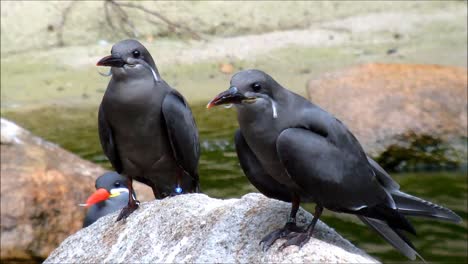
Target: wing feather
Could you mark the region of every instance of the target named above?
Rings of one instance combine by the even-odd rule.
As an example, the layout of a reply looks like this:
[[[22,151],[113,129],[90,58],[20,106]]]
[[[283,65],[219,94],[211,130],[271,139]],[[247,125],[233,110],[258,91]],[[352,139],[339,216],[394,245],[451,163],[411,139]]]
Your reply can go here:
[[[292,179],[299,186],[303,187],[304,194],[311,196],[311,199],[328,208],[338,210],[341,208],[351,209],[356,209],[373,206],[377,204],[387,203],[388,196],[378,182],[367,162],[367,159],[363,160],[357,158],[351,153],[342,150],[322,136],[304,128],[290,128],[283,131],[279,136],[276,143],[278,155],[283,165]]]
[[[175,159],[178,164],[181,168],[198,182],[198,163],[200,154],[200,150],[198,134],[198,130],[190,108],[182,96],[177,91],[171,91],[164,99],[162,107],[162,111],[168,135],[172,148]]]
[[[291,202],[292,195],[286,187],[275,180],[272,176],[267,173],[253,152],[248,145],[243,136],[240,130],[237,130],[235,134],[235,143],[237,155],[239,159],[241,167],[245,174],[249,180],[261,193],[270,198],[281,200],[287,202]]]
[[[104,153],[107,157],[117,173],[122,173],[123,168],[122,163],[120,159],[116,143],[115,142],[111,126],[107,121],[103,110],[102,105],[99,107],[98,118],[98,129],[100,141]]]

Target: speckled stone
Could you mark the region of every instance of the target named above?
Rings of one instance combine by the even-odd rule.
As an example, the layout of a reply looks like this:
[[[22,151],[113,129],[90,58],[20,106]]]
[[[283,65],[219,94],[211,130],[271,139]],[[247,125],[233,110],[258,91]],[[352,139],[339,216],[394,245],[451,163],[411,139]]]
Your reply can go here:
[[[49,257],[45,263],[202,263],[257,263],[261,262],[288,263],[321,263],[325,262],[342,263],[375,263],[378,262],[350,243],[321,221],[317,224],[313,238],[301,248],[292,245],[279,252],[278,247],[286,240],[279,240],[266,252],[262,252],[259,242],[264,235],[283,226],[290,209],[290,204],[267,198],[259,193],[250,193],[239,199],[215,199],[202,194],[188,194],[144,203],[124,222],[115,222],[116,213],[100,219],[92,225],[67,238]],[[304,225],[311,220],[311,215],[301,209],[298,214],[298,225]]]

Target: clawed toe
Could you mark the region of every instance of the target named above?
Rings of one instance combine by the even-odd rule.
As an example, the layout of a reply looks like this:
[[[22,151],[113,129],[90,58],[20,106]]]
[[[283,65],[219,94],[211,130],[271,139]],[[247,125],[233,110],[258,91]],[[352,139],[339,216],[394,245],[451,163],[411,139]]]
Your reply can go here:
[[[121,211],[118,217],[117,218],[116,222],[121,221],[119,220],[124,220],[137,209],[138,209],[139,205],[139,201],[135,201],[135,204],[132,206],[128,206],[130,205],[125,206]]]
[[[264,252],[268,250],[278,239],[286,237],[295,232],[303,232],[303,229],[297,226],[295,223],[289,222],[282,228],[274,231],[269,234],[262,239],[259,244],[262,245],[262,249]]]
[[[307,231],[302,233],[290,233],[287,237],[287,241],[280,246],[278,250],[282,250],[287,247],[293,245],[299,246],[300,248],[308,242],[310,238],[310,236]]]
[[[284,229],[280,229],[272,232],[266,236],[260,241],[260,245],[262,245],[262,250],[265,252],[273,245],[276,240],[282,237],[284,237],[283,230]]]

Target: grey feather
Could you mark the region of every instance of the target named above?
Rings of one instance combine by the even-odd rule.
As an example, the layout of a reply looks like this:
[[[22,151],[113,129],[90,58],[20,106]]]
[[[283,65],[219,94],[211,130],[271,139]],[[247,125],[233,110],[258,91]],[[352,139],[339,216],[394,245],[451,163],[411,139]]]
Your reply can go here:
[[[194,120],[190,109],[181,95],[175,91],[173,91],[166,95],[162,105],[162,111],[169,138],[176,161],[188,174],[193,176],[198,184],[198,162],[200,154],[199,140],[198,135],[198,130]]]
[[[392,195],[397,207],[399,212],[405,215],[416,216],[420,216],[439,219],[448,221],[458,223],[462,222],[462,218],[449,209],[422,199],[405,193],[400,191],[393,191]]]
[[[122,162],[121,162],[113,134],[110,125],[107,121],[101,105],[99,108],[98,117],[98,129],[100,141],[102,147],[105,154],[114,168],[117,173],[122,173]]]
[[[280,200],[287,202],[291,202],[291,195],[288,189],[283,185],[279,183],[270,175],[266,172],[254,154],[245,141],[240,130],[237,130],[235,134],[235,142],[236,150],[240,163],[242,169],[249,180],[258,190],[266,196],[272,198]]]
[[[381,184],[383,186],[388,190],[397,190],[400,188],[399,184],[395,182],[387,172],[376,162],[371,158],[367,156],[367,159],[373,170],[376,175],[377,178]]]
[[[389,243],[395,248],[408,258],[414,261],[419,254],[409,245],[393,230],[384,222],[379,220],[374,219],[362,216],[358,216],[360,220],[369,226],[385,239]]]

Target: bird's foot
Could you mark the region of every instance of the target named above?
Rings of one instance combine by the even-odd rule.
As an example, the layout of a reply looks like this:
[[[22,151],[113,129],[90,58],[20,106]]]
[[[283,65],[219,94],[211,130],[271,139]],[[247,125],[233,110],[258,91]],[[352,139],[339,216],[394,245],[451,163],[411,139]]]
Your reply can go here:
[[[140,201],[135,200],[135,202],[131,204],[129,204],[122,209],[118,217],[117,218],[116,222],[121,221],[119,220],[124,220],[137,209],[138,209]]]
[[[310,239],[312,233],[305,231],[302,232],[297,232],[291,233],[286,237],[287,239],[287,241],[280,246],[279,249],[279,250],[283,250],[285,248],[289,246],[294,245],[298,246],[300,248],[306,244]]]
[[[278,230],[276,230],[272,232],[266,236],[260,241],[260,245],[262,245],[262,249],[264,252],[268,250],[275,242],[275,241],[279,239],[287,236],[291,234],[292,233],[304,232],[304,230],[296,225],[296,223],[292,222],[287,222],[284,227]]]
[[[314,216],[310,225],[304,230],[300,232],[297,232],[291,233],[286,237],[287,241],[280,246],[278,250],[282,250],[287,247],[291,245],[295,245],[300,247],[298,248],[300,248],[306,244],[310,239],[312,236],[314,229],[319,218],[324,208],[320,206],[316,206]]]

